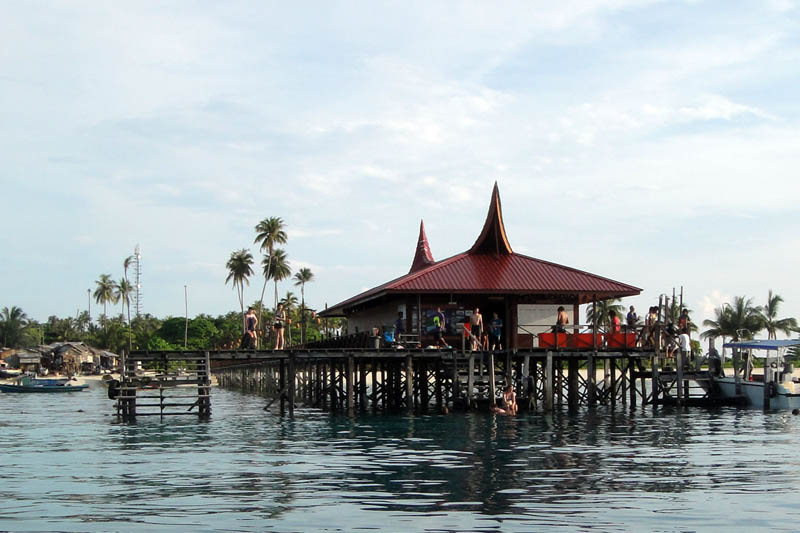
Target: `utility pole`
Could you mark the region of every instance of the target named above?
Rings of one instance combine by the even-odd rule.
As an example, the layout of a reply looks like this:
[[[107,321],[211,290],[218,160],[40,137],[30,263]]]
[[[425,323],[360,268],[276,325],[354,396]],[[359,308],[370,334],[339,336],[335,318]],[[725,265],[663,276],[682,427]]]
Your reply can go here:
[[[91,323],[91,289],[87,287],[88,312],[88,315],[89,323]]]

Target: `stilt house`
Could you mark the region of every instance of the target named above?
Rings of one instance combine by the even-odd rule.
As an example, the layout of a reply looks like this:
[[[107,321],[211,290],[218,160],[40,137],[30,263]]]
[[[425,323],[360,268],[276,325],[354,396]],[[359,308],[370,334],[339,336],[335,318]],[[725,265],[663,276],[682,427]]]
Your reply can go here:
[[[555,324],[558,306],[564,306],[571,315],[573,324],[579,324],[579,305],[601,300],[637,295],[641,292],[639,288],[580,270],[516,253],[512,249],[505,230],[498,187],[495,182],[486,219],[478,238],[469,250],[440,261],[434,261],[422,222],[420,228],[416,252],[409,273],[373,288],[328,308],[320,316],[343,316],[347,318],[349,334],[393,327],[398,317],[402,317],[403,331],[420,336],[423,345],[432,344],[433,316],[439,306],[446,317],[446,339],[452,346],[461,346],[462,326],[477,307],[488,325],[495,312],[503,322],[502,335],[504,348],[536,347],[536,335],[551,328]]]

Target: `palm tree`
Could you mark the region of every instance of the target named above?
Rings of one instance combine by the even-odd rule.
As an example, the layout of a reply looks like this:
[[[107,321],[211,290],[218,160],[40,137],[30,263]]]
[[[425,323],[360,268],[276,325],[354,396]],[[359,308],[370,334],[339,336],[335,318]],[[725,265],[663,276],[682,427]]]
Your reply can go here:
[[[596,319],[598,325],[606,328],[610,328],[609,312],[613,310],[619,316],[621,321],[624,318],[623,313],[623,307],[619,298],[598,301],[593,305],[588,305],[586,312],[587,323],[594,324]]]
[[[106,306],[108,302],[115,303],[117,302],[115,294],[116,284],[109,274],[102,274],[96,282],[96,288],[93,294],[95,300],[98,304],[102,303],[104,311],[103,314],[103,327],[105,332],[106,326]]]
[[[752,299],[742,296],[738,296],[733,298],[733,305],[726,304],[715,309],[715,320],[707,319],[702,322],[705,327],[709,328],[701,334],[701,338],[712,339],[722,337],[724,342],[726,337],[736,341],[753,338],[753,334],[763,329],[763,319],[761,313],[761,307],[752,307]]]
[[[275,298],[274,307],[277,308],[278,300],[278,295],[277,286],[278,282],[288,278],[291,274],[291,270],[288,261],[288,257],[283,249],[275,249],[273,253],[271,261],[269,265],[269,278],[274,281],[274,294]]]
[[[130,297],[134,289],[125,277],[116,285],[115,297],[122,302],[123,314],[127,305],[127,321],[129,337],[128,347],[129,351],[132,349],[132,333],[130,327]]]
[[[21,308],[15,306],[10,307],[12,308],[4,307],[0,313],[0,330],[3,336],[3,346],[10,347],[16,347],[19,343],[22,336],[29,323],[28,317]]]
[[[763,328],[767,330],[768,334],[768,339],[777,339],[776,331],[781,331],[787,336],[791,335],[792,331],[797,328],[797,320],[794,318],[789,318],[777,319],[779,304],[784,301],[782,297],[776,294],[770,289],[768,293],[768,297],[767,304],[761,310],[761,315],[763,324]]]
[[[253,256],[247,249],[242,249],[232,253],[226,265],[229,273],[224,283],[232,282],[235,289],[237,289],[241,309],[243,334],[246,330],[246,322],[243,301],[244,303],[243,287],[245,283],[249,285],[249,278],[253,273],[252,267],[253,263]]]
[[[305,316],[304,289],[305,283],[310,282],[314,280],[314,276],[310,269],[305,266],[295,273],[294,279],[295,281],[294,286],[301,286],[301,343],[305,343],[305,335],[306,331]]]
[[[260,301],[262,309],[265,290],[271,269],[271,265],[275,244],[285,244],[287,241],[287,235],[284,229],[284,221],[279,217],[270,217],[262,220],[255,226],[256,236],[253,244],[260,244],[260,251],[267,251],[262,262],[264,269],[264,283],[262,289]],[[261,315],[258,320],[261,321]]]

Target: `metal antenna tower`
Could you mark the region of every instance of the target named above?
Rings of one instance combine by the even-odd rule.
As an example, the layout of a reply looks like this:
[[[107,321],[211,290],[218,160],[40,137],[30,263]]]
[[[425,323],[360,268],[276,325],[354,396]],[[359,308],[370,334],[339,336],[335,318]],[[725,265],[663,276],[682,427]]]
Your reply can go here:
[[[141,280],[141,253],[139,244],[137,244],[135,248],[133,264],[134,268],[135,282],[134,307],[136,316],[139,317],[142,309]]]

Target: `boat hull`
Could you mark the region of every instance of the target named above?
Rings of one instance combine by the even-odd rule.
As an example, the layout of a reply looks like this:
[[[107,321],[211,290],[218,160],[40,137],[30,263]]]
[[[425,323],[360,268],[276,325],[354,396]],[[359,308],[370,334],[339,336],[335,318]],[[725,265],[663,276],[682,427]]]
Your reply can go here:
[[[86,385],[12,385],[0,384],[0,392],[7,393],[63,393],[81,391],[89,387]]]
[[[778,383],[776,387],[776,394],[769,399],[769,407],[772,409],[787,409],[791,410],[800,408],[800,384],[788,383]],[[742,393],[746,399],[748,406],[760,408],[764,408],[764,382],[742,381],[741,386]],[[719,388],[720,393],[723,397],[730,398],[736,398],[736,387],[734,378],[718,378],[715,380]]]

